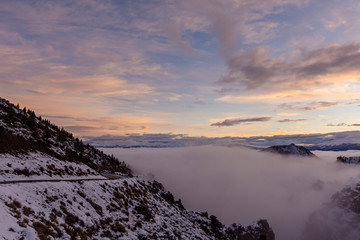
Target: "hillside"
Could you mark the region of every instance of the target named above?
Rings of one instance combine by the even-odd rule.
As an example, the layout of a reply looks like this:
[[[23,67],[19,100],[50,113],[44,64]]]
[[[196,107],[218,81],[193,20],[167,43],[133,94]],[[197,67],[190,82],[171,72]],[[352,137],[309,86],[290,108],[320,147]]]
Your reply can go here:
[[[37,151],[54,157],[61,160],[77,162],[81,162],[96,170],[104,170],[120,172],[126,174],[131,174],[130,169],[126,167],[125,162],[120,162],[112,156],[109,156],[89,145],[83,144],[81,140],[72,136],[72,134],[56,126],[49,121],[40,117],[36,116],[34,112],[25,108],[21,109],[14,105],[4,99],[0,98],[0,145],[1,143],[0,153],[24,153]]]
[[[313,153],[304,147],[302,146],[298,146],[294,144],[289,144],[291,145],[281,145],[273,146],[266,148],[261,151],[265,152],[269,152],[284,155],[289,156],[289,155],[305,157],[317,157]]]
[[[260,220],[246,227],[236,223],[227,228],[213,215],[186,210],[179,200],[175,200],[172,194],[156,181],[150,182],[133,176],[126,164],[86,144],[66,131],[35,115],[33,111],[20,108],[3,99],[0,99],[0,215],[0,238],[5,239],[118,239],[197,239],[256,240],[263,239],[272,240],[276,237],[266,220]]]

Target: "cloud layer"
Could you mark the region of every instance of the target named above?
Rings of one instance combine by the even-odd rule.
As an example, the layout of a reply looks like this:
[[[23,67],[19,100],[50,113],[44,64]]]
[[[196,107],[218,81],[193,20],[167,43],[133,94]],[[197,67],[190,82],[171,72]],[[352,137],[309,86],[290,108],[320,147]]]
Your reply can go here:
[[[329,201],[332,194],[341,189],[351,177],[359,177],[358,167],[339,165],[334,162],[338,153],[318,159],[291,158],[282,158],[276,155],[262,153],[247,149],[219,147],[191,147],[189,148],[161,149],[139,149],[135,150],[113,149],[104,149],[109,153],[114,154],[120,159],[125,161],[138,173],[163,183],[167,189],[173,192],[177,198],[181,198],[186,207],[198,211],[206,211],[217,216],[227,225],[236,222],[246,225],[255,220],[262,218],[268,219],[276,234],[276,239],[285,240],[289,239],[300,240],[305,229],[305,225],[311,213],[320,208],[322,204]]]
[[[123,136],[105,135],[97,137],[91,137],[89,136],[85,138],[86,142],[92,145],[100,147],[141,148],[158,148],[179,147],[200,146],[207,145],[228,146],[226,147],[239,146],[268,147],[274,145],[286,145],[293,143],[310,147],[313,149],[320,149],[324,146],[335,146],[345,144],[352,144],[359,149],[360,147],[359,137],[360,139],[360,131],[348,131],[344,132],[334,132],[323,134],[308,134],[286,135],[265,136],[251,137],[216,137],[212,138],[206,137],[197,137],[180,134],[130,134]]]

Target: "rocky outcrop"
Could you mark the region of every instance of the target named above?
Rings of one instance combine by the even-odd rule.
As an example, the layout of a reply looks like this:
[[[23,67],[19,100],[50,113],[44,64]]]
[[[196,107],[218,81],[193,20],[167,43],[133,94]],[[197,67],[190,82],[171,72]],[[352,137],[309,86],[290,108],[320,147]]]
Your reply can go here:
[[[265,152],[269,152],[284,155],[289,155],[307,157],[316,157],[316,155],[314,154],[309,150],[302,146],[298,146],[292,143],[293,144],[287,145],[281,145],[273,146],[266,148],[261,151]]]
[[[231,240],[275,240],[275,235],[272,229],[269,225],[267,221],[267,220],[262,219],[257,221],[246,227],[244,227],[238,224],[233,224],[227,229],[228,239]]]
[[[360,162],[360,157],[358,156],[351,157],[339,156],[336,161],[341,163],[352,164],[359,164]]]

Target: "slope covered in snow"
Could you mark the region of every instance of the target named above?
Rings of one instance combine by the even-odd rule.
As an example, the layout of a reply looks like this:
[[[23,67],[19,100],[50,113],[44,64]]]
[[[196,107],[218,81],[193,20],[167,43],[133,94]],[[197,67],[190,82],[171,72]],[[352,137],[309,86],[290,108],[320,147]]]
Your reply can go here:
[[[91,178],[95,179],[104,178],[102,175],[85,164],[81,163],[69,162],[57,159],[44,153],[38,152],[30,152],[28,153],[23,153],[15,155],[7,154],[0,154],[0,181],[28,180],[65,179],[87,179]]]
[[[42,240],[57,239],[190,239],[258,240],[262,239],[271,240],[275,239],[275,235],[266,220],[259,220],[246,228],[236,223],[227,228],[213,215],[209,216],[207,212],[200,213],[186,210],[179,200],[175,200],[172,194],[164,189],[163,185],[155,181],[151,182],[132,176],[131,170],[122,162],[82,142],[64,130],[37,116],[32,111],[20,108],[0,98],[0,239],[38,239]]]
[[[227,229],[219,222],[215,216],[210,216],[206,213],[199,213],[185,210],[180,201],[175,201],[170,193],[165,191],[161,184],[154,182],[149,182],[136,178],[126,179],[71,183],[26,183],[15,185],[8,184],[0,186],[0,207],[2,214],[0,221],[0,235],[6,239],[36,239],[36,235],[41,239],[160,239],[265,239],[260,237],[269,235],[268,239],[274,239],[274,234],[265,219],[246,227],[236,224]]]

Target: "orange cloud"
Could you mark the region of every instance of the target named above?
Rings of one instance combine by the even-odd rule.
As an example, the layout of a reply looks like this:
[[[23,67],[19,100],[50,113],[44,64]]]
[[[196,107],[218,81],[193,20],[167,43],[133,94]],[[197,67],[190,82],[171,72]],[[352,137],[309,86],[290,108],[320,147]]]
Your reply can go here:
[[[149,130],[151,128],[148,126],[143,126],[142,125],[141,130]]]

